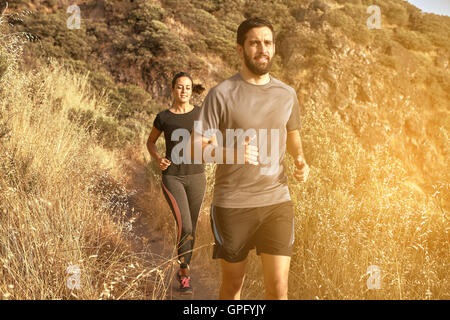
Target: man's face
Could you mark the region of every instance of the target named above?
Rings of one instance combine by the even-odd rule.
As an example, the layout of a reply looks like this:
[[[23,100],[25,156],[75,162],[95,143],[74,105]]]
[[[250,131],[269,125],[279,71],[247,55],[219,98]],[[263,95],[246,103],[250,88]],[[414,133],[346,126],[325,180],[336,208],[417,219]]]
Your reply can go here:
[[[275,45],[273,41],[273,35],[271,30],[267,27],[257,27],[248,31],[244,44],[244,47],[238,45],[238,50],[247,68],[254,74],[259,76],[269,73],[272,64],[275,51]]]

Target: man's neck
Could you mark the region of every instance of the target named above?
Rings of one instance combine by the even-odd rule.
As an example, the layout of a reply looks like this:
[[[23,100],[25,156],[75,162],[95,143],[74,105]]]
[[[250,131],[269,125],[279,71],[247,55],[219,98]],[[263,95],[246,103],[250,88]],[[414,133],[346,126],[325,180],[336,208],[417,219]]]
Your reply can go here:
[[[252,84],[258,85],[262,85],[266,84],[270,82],[270,77],[269,73],[267,73],[263,75],[257,75],[253,73],[244,66],[240,72],[241,77],[246,81]]]

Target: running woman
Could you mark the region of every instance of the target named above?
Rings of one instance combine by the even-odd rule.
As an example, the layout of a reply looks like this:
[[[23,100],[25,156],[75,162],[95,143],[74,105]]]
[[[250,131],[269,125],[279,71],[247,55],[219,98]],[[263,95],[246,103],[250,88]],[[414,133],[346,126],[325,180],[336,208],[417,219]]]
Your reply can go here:
[[[242,62],[242,68],[239,72],[211,89],[204,101],[198,121],[190,140],[195,143],[190,147],[203,150],[203,161],[214,161],[218,163],[215,178],[214,194],[211,210],[211,222],[215,240],[213,258],[221,259],[222,277],[219,299],[240,299],[244,279],[247,256],[250,250],[256,247],[256,251],[261,257],[267,299],[287,299],[289,270],[294,240],[294,211],[282,162],[286,151],[293,156],[296,168],[294,174],[297,180],[306,181],[309,169],[304,157],[299,130],[301,126],[297,96],[293,88],[274,78],[269,73],[275,52],[274,31],[269,21],[261,18],[249,18],[240,25],[237,31],[237,50]],[[269,149],[271,151],[269,164],[265,155]]]
[[[191,132],[194,124],[194,120],[198,118],[201,108],[190,104],[190,99],[192,94],[193,82],[189,74],[181,72],[174,76],[172,83],[173,104],[170,108],[158,113],[154,121],[153,126],[147,142],[148,151],[157,162],[159,167],[162,171],[162,190],[175,219],[177,227],[177,249],[180,268],[177,272],[177,278],[180,284],[179,290],[183,293],[191,293],[192,289],[189,269],[195,237],[195,232],[199,213],[205,192],[206,181],[203,164],[175,164],[171,158],[173,148],[178,142],[173,139],[172,133],[177,129],[185,129]],[[163,131],[166,147],[165,157],[159,155],[156,145],[157,140]]]

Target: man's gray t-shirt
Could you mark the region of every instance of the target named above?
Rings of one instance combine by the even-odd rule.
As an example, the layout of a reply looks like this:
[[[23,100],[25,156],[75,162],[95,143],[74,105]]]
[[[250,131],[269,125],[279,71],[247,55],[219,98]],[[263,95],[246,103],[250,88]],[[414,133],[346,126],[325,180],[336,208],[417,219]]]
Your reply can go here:
[[[260,163],[266,162],[257,166],[249,164],[218,164],[216,169],[213,205],[228,208],[238,208],[261,207],[289,201],[290,196],[283,165],[283,160],[286,149],[286,142],[287,132],[299,129],[301,125],[297,95],[293,88],[272,77],[268,83],[263,85],[255,85],[245,81],[239,72],[210,90],[203,103],[199,117],[202,128],[195,126],[194,131],[209,137],[216,128],[216,135],[223,137],[223,146],[230,147],[235,147],[238,142],[238,138],[227,139],[227,135],[234,129],[238,136],[243,137],[242,132],[252,136],[256,133],[257,139],[253,139],[251,143],[259,147]]]

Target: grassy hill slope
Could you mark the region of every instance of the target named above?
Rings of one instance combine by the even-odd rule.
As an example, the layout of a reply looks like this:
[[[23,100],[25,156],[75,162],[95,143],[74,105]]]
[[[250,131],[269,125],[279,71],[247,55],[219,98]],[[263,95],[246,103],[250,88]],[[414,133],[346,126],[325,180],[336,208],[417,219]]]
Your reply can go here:
[[[27,158],[62,152],[76,164],[87,148],[73,152],[69,143],[51,143],[57,135],[68,130],[61,123],[80,133],[70,139],[82,147],[85,134],[91,148],[103,150],[101,159],[114,159],[103,152],[121,152],[127,143],[141,150],[155,113],[167,106],[170,96],[169,83],[173,74],[181,70],[192,72],[195,81],[208,88],[237,71],[238,62],[235,52],[235,29],[244,18],[253,15],[267,16],[277,29],[277,53],[272,74],[296,89],[302,109],[303,121],[302,135],[306,157],[312,169],[308,183],[299,184],[290,176],[290,190],[296,205],[296,244],[290,280],[290,297],[294,299],[449,299],[450,283],[448,276],[449,244],[450,172],[449,168],[450,90],[449,60],[450,18],[422,13],[407,2],[398,0],[305,1],[256,1],[250,0],[208,1],[80,1],[82,19],[81,30],[69,30],[66,25],[68,4],[63,1],[18,1],[10,5],[10,16],[4,16],[3,34],[25,32],[15,36],[30,39],[18,61],[22,67],[11,71],[16,43],[4,44],[0,58],[0,75],[7,84],[17,74],[27,78],[37,71],[41,76],[2,88],[2,130],[14,139],[3,148],[22,152],[13,167],[4,167],[2,172],[26,172],[27,162],[39,164],[34,172],[51,170],[51,174],[26,176],[23,194],[48,199],[47,189],[35,189],[28,184],[65,185],[67,193],[59,198],[78,208],[87,196],[74,199],[74,195],[86,195],[84,187],[70,184],[60,176],[69,163],[62,161],[47,165],[45,160],[34,162]],[[263,286],[256,258],[252,257],[244,290],[244,298],[261,297]],[[10,201],[4,212],[12,212],[10,208],[28,206],[24,196],[10,198],[10,188],[16,188],[13,180],[1,178],[1,197]],[[382,273],[382,290],[367,290],[367,267],[378,265]],[[382,29],[367,29],[368,5],[378,5],[381,10]],[[44,105],[40,119],[31,111],[24,113],[22,120],[9,120],[26,107]],[[56,75],[47,62],[50,57],[57,59],[69,76],[62,71]],[[207,226],[200,226],[199,247],[211,240]],[[9,229],[20,230],[20,222],[2,230],[2,251],[6,247]],[[89,177],[97,167],[87,164],[82,177]],[[16,265],[24,264],[26,255],[16,252]],[[150,178],[158,179],[159,172],[149,164]],[[95,163],[95,154],[87,154],[83,163]],[[212,197],[209,189],[204,206],[204,215]],[[89,217],[75,214],[74,219],[85,223]],[[75,231],[67,228],[65,239],[73,238]],[[16,147],[33,145],[41,142],[41,149]],[[35,126],[30,135],[22,134],[31,124]],[[74,84],[59,80],[75,76]],[[48,279],[38,272],[31,273],[38,279]],[[143,298],[141,291],[133,291],[133,297]],[[40,142],[37,133],[50,137]],[[292,164],[288,157],[285,164],[291,172]],[[200,102],[206,91],[194,98]],[[3,282],[3,293],[10,282]],[[47,176],[57,179],[46,183]],[[17,274],[4,279],[16,280]],[[80,177],[71,173],[67,179]],[[51,297],[63,296],[60,291]],[[22,219],[30,219],[27,212]],[[53,127],[53,133],[44,130]],[[81,250],[82,255],[92,254]]]

